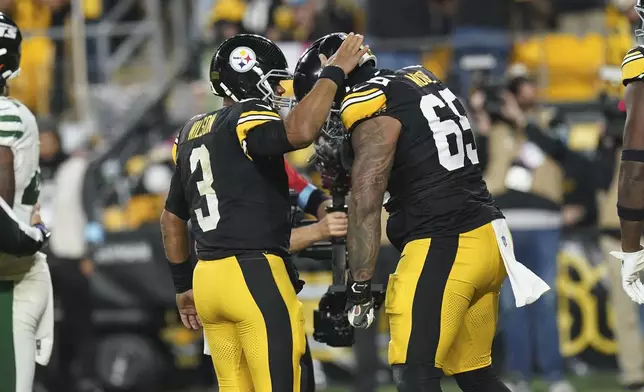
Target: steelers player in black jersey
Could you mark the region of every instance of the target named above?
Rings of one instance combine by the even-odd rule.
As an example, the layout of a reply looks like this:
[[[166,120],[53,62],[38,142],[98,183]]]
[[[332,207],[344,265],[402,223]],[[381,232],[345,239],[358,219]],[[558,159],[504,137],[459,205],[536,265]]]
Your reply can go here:
[[[290,106],[290,99],[282,98],[283,89],[280,82],[291,77],[285,57],[279,47],[266,38],[255,35],[238,35],[222,43],[213,57],[210,68],[210,80],[214,94],[224,97],[224,108],[192,118],[179,133],[176,145],[176,166],[161,221],[162,235],[174,282],[180,316],[186,327],[197,329],[203,325],[221,391],[287,392],[300,390],[300,361],[305,345],[301,305],[295,294],[299,283],[288,254],[291,227],[288,182],[283,159],[283,153],[308,146],[316,138],[339,87],[343,87],[346,75],[356,66],[368,49],[361,46],[362,35],[351,35],[321,72],[319,80],[307,98],[283,120],[277,112],[278,107]],[[188,220],[195,238],[198,263],[194,270],[189,262]]]
[[[509,391],[491,369],[491,348],[496,328],[500,287],[506,276],[505,259],[512,268],[525,268],[514,260],[509,231],[482,178],[475,142],[464,108],[449,89],[429,71],[418,65],[394,71],[376,69],[376,57],[370,52],[370,59],[348,75],[346,93],[337,98],[334,115],[339,115],[344,127],[329,137],[345,138],[352,157],[349,210],[347,307],[349,320],[354,327],[365,328],[372,323],[374,316],[370,284],[380,243],[381,209],[386,190],[391,195],[385,206],[389,213],[387,232],[390,241],[402,254],[396,272],[390,276],[385,301],[385,310],[389,318],[391,337],[388,355],[398,390],[406,392],[435,392],[441,390],[440,379],[443,374],[454,375],[462,390],[490,392]],[[332,34],[314,43],[300,59],[294,73],[294,90],[298,100],[304,103],[322,65],[318,55],[331,56],[343,42],[345,34]]]
[[[618,197],[617,208],[620,219],[621,233],[621,252],[610,252],[616,257],[622,260],[622,285],[627,295],[634,301],[640,304],[644,304],[644,286],[641,281],[640,274],[644,267],[644,248],[639,244],[644,228],[644,111],[642,107],[644,103],[644,0],[638,0],[635,6],[635,10],[643,21],[643,27],[635,31],[639,45],[627,52],[622,63],[622,80],[625,87],[626,120],[623,141],[622,159],[619,175]]]

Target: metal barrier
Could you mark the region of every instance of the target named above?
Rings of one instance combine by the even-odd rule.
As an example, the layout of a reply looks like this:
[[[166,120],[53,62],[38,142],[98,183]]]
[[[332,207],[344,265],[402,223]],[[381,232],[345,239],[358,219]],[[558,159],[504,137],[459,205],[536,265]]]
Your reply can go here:
[[[189,2],[173,1],[164,7],[162,0],[121,0],[99,20],[87,22],[83,12],[83,0],[72,0],[69,28],[58,26],[43,30],[24,30],[25,42],[32,38],[47,37],[54,41],[65,41],[71,43],[71,58],[60,65],[66,68],[65,73],[71,76],[75,116],[84,132],[93,133],[99,130],[109,138],[118,137],[130,127],[144,108],[157,99],[163,86],[175,79],[185,66],[190,41],[189,32],[186,26],[190,24]],[[143,10],[143,19],[135,22],[122,22],[125,13],[140,5]],[[119,78],[134,68],[138,68],[135,84],[119,85]],[[95,66],[99,81],[93,84],[88,74],[88,59]],[[88,40],[94,41],[95,49],[94,58],[89,58],[87,51]],[[112,48],[115,38],[121,39],[117,46]]]

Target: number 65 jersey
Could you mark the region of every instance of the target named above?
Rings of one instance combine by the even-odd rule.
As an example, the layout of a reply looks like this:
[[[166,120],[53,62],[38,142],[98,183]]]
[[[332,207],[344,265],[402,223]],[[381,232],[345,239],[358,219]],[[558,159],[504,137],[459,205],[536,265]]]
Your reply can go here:
[[[378,116],[389,116],[397,119],[402,125],[387,190],[391,196],[385,206],[390,215],[387,227],[387,234],[392,244],[400,249],[408,242],[415,239],[457,234],[467,232],[503,216],[495,204],[482,177],[474,137],[464,108],[451,91],[429,71],[420,66],[412,66],[396,71],[381,70],[370,81],[353,86],[344,99],[339,112],[344,125],[350,133],[363,121]]]

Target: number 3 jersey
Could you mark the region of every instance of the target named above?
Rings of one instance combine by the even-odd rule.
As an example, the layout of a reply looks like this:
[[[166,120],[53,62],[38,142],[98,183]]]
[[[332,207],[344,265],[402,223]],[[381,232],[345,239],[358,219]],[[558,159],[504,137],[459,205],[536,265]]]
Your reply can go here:
[[[195,237],[198,257],[203,260],[219,259],[251,251],[258,251],[283,254],[288,250],[291,227],[288,182],[283,155],[292,149],[287,140],[281,117],[264,101],[254,99],[242,101],[214,112],[197,116],[190,120],[180,132],[175,144],[175,158],[176,166],[167,200],[165,209],[183,219],[190,220],[191,229]]]
[[[418,65],[395,71],[381,70],[369,81],[352,87],[343,100],[340,111],[342,121],[351,134],[363,121],[378,116],[389,116],[397,119],[402,125],[387,190],[390,196],[385,206],[390,215],[387,227],[387,234],[392,244],[400,249],[408,242],[415,239],[464,233],[503,216],[496,206],[482,178],[474,138],[464,108],[451,91],[430,72]]]
[[[13,205],[13,209],[18,219],[24,223],[29,224],[33,206],[37,203],[40,189],[39,148],[39,134],[36,119],[29,109],[17,100],[7,97],[0,97],[0,146],[10,148],[13,154],[15,190]],[[9,279],[25,273],[32,267],[35,255],[21,258],[11,255],[0,253],[0,279]]]

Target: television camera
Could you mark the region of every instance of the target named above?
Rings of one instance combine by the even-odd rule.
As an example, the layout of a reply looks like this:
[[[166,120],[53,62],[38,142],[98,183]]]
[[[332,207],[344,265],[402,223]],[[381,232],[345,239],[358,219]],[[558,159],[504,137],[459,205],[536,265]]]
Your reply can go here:
[[[314,311],[314,331],[313,336],[315,340],[333,347],[348,347],[354,344],[354,328],[350,325],[345,310],[346,306],[347,250],[345,238],[332,238],[331,243],[332,275],[332,284],[319,302],[318,310]],[[346,197],[350,189],[350,178],[351,156],[346,132],[329,132],[343,126],[336,113],[331,113],[324,131],[315,143],[315,153],[312,160],[322,177],[322,187],[330,191],[333,203],[328,207],[327,212],[347,212]],[[377,309],[383,304],[385,292],[382,285],[372,285],[372,293]]]

